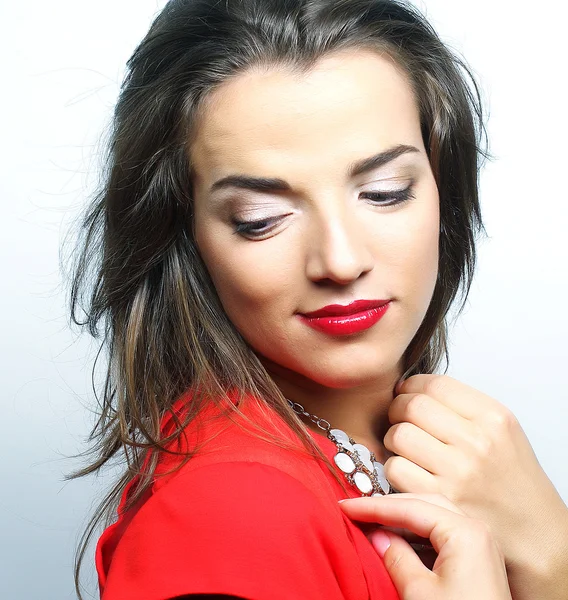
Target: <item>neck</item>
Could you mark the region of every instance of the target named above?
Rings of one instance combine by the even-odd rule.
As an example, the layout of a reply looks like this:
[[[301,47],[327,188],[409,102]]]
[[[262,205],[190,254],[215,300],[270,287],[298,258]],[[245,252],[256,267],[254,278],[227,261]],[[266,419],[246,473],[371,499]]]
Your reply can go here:
[[[402,365],[398,365],[388,373],[384,373],[375,379],[354,387],[344,388],[332,388],[324,386],[262,358],[263,364],[286,398],[302,405],[306,411],[328,421],[333,429],[342,429],[356,442],[365,445],[376,457],[382,463],[393,454],[383,446],[384,436],[391,425],[388,419],[388,409],[395,396],[394,388],[402,373]],[[307,417],[302,419],[309,428],[317,433],[325,435],[323,431]]]

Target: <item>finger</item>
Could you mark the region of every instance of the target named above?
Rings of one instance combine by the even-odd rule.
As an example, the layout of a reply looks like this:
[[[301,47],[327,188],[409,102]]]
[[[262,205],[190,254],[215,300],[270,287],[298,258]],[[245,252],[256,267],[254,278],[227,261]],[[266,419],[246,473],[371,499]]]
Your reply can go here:
[[[413,544],[418,547],[423,546],[432,547],[429,539],[421,537],[405,529],[396,527],[391,527],[383,525],[379,528],[375,525],[366,524],[368,528],[365,532],[368,539],[375,532],[379,530],[395,534],[401,537],[413,545]]]
[[[465,512],[455,504],[446,496],[440,493],[401,493],[396,495],[399,498],[421,500],[450,511],[462,516],[467,516]]]
[[[441,507],[452,511],[459,515],[466,516],[466,514],[456,505],[451,502],[445,495],[434,493],[429,494],[407,493],[399,494],[399,497],[412,498],[424,500]],[[428,546],[431,547],[430,539],[421,537],[414,533],[406,529],[391,526],[381,525],[380,530],[391,532],[398,535],[406,540],[411,544]],[[377,530],[373,525],[365,523],[362,528],[368,538]]]
[[[401,492],[428,493],[438,493],[438,481],[437,477],[425,469],[404,457],[400,456],[390,456],[384,464],[384,472],[387,479],[395,489]]]
[[[406,422],[412,423],[446,444],[458,445],[464,440],[473,439],[477,431],[470,420],[466,419],[462,416],[432,397],[423,393],[406,393],[396,396],[389,407],[388,417],[391,424]]]
[[[443,404],[465,419],[473,420],[481,413],[489,408],[488,401],[489,397],[477,390],[447,375],[425,374],[418,374],[410,377],[396,387],[397,393],[402,394],[422,393],[430,396]]]
[[[379,555],[383,557],[383,562],[400,598],[404,598],[408,597],[407,587],[410,583],[417,588],[424,587],[428,590],[428,584],[422,586],[418,583],[420,580],[433,579],[433,575],[408,543],[397,535],[383,532],[379,530],[372,535],[371,542],[377,551]]]
[[[454,472],[457,464],[456,447],[444,443],[412,423],[404,422],[392,426],[387,432],[383,441],[385,447],[396,454],[409,460],[433,474],[446,474]]]
[[[437,553],[448,540],[450,532],[459,528],[467,518],[457,512],[421,499],[404,497],[400,494],[383,496],[354,498],[345,500],[339,504],[343,511],[352,519],[367,522],[380,523],[384,525],[405,528],[421,537],[429,539]]]
[[[380,530],[398,535],[408,541],[411,545],[416,546],[415,550],[422,546],[432,547],[429,539],[421,537],[405,529],[397,527],[391,527],[374,523],[356,522],[358,528],[361,529],[367,538],[376,531]]]
[[[422,563],[430,570],[432,570],[438,557],[438,555],[432,546],[429,540],[420,537],[409,533],[405,530],[395,528],[391,528],[382,526],[380,530],[376,529],[368,533],[367,538],[372,541],[371,536],[374,536],[377,531],[382,531],[386,533],[392,533],[402,538],[408,542],[410,546],[416,553]]]

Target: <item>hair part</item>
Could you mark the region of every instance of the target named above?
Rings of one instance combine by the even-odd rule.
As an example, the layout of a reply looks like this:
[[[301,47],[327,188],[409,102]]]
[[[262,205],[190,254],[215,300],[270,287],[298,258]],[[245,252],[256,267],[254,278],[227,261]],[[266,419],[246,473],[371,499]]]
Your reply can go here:
[[[391,0],[169,0],[129,60],[112,120],[101,185],[81,217],[80,238],[70,273],[70,321],[88,330],[109,352],[99,416],[88,438],[93,447],[83,454],[95,457],[85,467],[66,476],[69,480],[96,472],[115,456],[124,454],[127,464],[124,473],[101,502],[82,537],[75,561],[75,588],[80,600],[80,567],[88,542],[103,519],[106,526],[114,519],[119,498],[127,482],[137,474],[142,479],[124,509],[131,507],[151,483],[160,451],[173,452],[164,446],[179,437],[206,402],[214,402],[232,417],[239,412],[239,403],[248,395],[256,396],[285,420],[310,454],[323,460],[340,483],[344,484],[292,409],[251,348],[226,315],[194,240],[191,157],[188,150],[204,108],[214,88],[249,69],[285,66],[301,74],[308,73],[321,58],[347,49],[369,49],[391,59],[407,77],[416,99],[424,143],[439,192],[440,208],[439,272],[432,300],[422,323],[406,351],[404,378],[416,373],[432,373],[449,361],[447,343],[448,311],[462,292],[456,317],[465,305],[476,265],[475,236],[484,231],[478,197],[478,178],[482,158],[490,156],[480,145],[485,132],[479,87],[465,62],[444,45],[423,15],[409,1]],[[173,414],[177,429],[169,436],[160,438],[160,422],[172,405],[187,389],[195,390],[187,413],[181,421]],[[260,437],[283,448],[288,446],[257,427]],[[237,390],[240,399],[234,405],[227,396],[229,389]],[[77,317],[79,306],[85,313],[84,321]],[[181,467],[192,457],[184,453]],[[144,473],[140,467],[150,452]]]

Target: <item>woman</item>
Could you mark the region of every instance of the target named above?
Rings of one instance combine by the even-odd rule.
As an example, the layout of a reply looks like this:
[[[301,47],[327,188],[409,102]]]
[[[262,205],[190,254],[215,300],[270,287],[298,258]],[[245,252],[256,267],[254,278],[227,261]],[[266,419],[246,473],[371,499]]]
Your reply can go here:
[[[107,180],[85,220],[87,236],[75,270],[72,292],[73,318],[92,259],[101,258],[86,323],[94,334],[99,320],[107,315],[110,358],[101,416],[95,428],[97,460],[73,477],[95,471],[123,449],[129,468],[100,507],[108,526],[97,543],[96,560],[102,600],[163,599],[209,594],[248,598],[516,598],[565,598],[568,588],[567,509],[539,465],[516,419],[495,400],[451,378],[435,374],[446,351],[446,314],[461,289],[464,302],[475,266],[475,234],[482,229],[478,200],[479,134],[483,129],[479,97],[466,84],[467,68],[448,51],[418,11],[405,3],[378,0],[171,0],[131,58],[114,116]],[[431,572],[404,538],[411,542],[430,540],[437,556]]]

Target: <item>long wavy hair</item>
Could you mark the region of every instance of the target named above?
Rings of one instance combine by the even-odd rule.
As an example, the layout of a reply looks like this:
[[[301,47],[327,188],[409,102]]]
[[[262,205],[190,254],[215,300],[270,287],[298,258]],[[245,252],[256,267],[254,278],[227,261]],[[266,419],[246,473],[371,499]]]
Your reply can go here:
[[[491,157],[481,141],[487,141],[480,90],[466,62],[446,46],[418,9],[404,0],[169,0],[129,59],[110,127],[100,186],[79,219],[78,239],[67,275],[69,282],[70,326],[87,327],[91,335],[101,341],[93,372],[102,350],[106,350],[106,377],[98,398],[97,420],[89,435],[88,465],[65,476],[68,480],[94,473],[114,457],[127,461],[123,474],[101,502],[81,538],[75,556],[75,589],[80,600],[80,569],[87,546],[98,525],[114,521],[119,498],[128,480],[139,474],[140,483],[124,509],[133,505],[152,481],[159,451],[178,436],[207,401],[238,411],[240,400],[251,393],[286,420],[308,452],[325,461],[336,478],[334,470],[250,347],[225,314],[194,240],[191,157],[188,148],[206,98],[217,86],[253,67],[283,67],[307,74],[323,56],[345,49],[371,49],[394,60],[408,77],[419,111],[422,135],[439,192],[440,208],[439,271],[434,293],[423,322],[405,352],[405,378],[416,373],[432,373],[448,362],[447,333],[450,307],[461,297],[455,317],[463,311],[476,265],[476,235],[484,231],[478,198],[479,173],[483,160]],[[170,436],[160,438],[160,422],[175,400],[189,388],[195,391],[183,421],[174,416],[175,430]],[[237,404],[227,401],[228,389],[238,390]],[[267,442],[282,444],[266,435]]]

